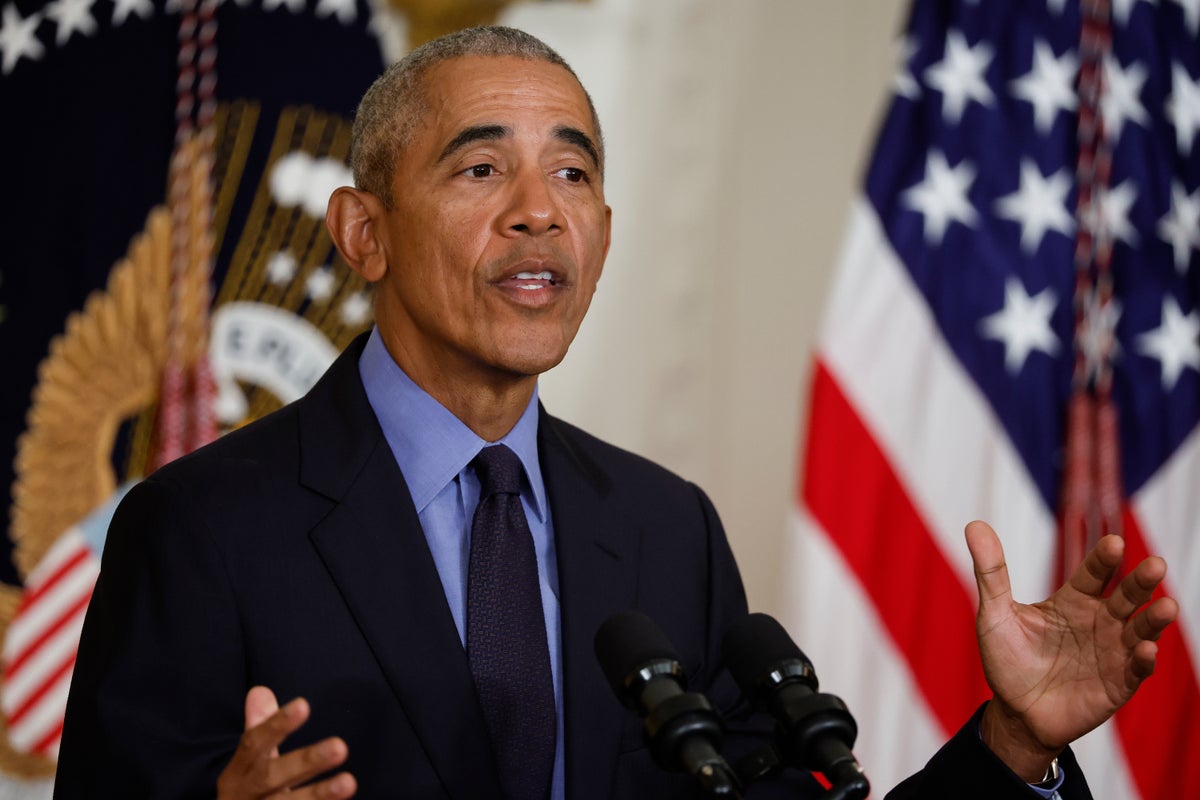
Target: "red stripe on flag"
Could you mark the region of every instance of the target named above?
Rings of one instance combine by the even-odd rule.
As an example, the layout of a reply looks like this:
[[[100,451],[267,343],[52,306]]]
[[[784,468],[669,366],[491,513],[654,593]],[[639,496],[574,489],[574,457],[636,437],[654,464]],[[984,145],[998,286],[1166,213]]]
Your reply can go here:
[[[33,753],[46,757],[51,756],[51,748],[59,742],[64,726],[64,722],[61,718],[58,723],[44,736],[33,745],[30,750]]]
[[[73,650],[55,669],[44,677],[34,692],[17,708],[8,717],[8,725],[10,729],[15,728],[38,702],[52,689],[59,679],[72,670],[78,654]]]
[[[46,642],[69,622],[84,612],[91,598],[92,589],[84,593],[69,607],[42,630],[37,637],[5,664],[3,674],[5,682],[11,680],[12,676],[18,672],[27,660],[35,654]]]
[[[975,633],[975,605],[931,535],[890,464],[824,364],[818,361],[813,382],[811,422],[801,498],[846,559],[908,664],[928,704],[947,734],[954,732],[990,693],[983,676]]]
[[[1197,683],[1197,675],[1179,625],[1174,623],[1161,636],[1154,674],[1142,684],[1134,698],[1116,714],[1117,731],[1135,782],[1143,798],[1177,798],[1189,796],[1200,784],[1200,689]],[[1149,555],[1145,539],[1137,519],[1127,504],[1123,517],[1123,534],[1127,545],[1123,566],[1131,568]]]
[[[41,582],[31,589],[27,590],[20,602],[17,613],[18,616],[35,603],[58,582],[61,578],[72,570],[84,559],[90,554],[87,547],[81,543],[80,547],[67,561],[62,564],[50,575],[44,578]]]

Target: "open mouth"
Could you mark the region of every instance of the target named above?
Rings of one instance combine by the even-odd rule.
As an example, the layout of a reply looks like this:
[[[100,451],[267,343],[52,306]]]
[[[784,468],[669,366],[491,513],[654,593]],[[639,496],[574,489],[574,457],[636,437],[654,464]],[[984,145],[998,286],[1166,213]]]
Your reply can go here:
[[[532,291],[556,285],[556,281],[553,274],[547,270],[538,272],[522,271],[513,276],[509,279],[518,289]]]

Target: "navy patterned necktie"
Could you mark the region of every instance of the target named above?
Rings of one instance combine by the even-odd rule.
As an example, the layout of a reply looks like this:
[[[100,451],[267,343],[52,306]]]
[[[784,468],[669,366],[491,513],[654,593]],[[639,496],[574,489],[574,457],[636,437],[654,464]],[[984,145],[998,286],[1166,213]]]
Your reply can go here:
[[[517,455],[505,445],[485,446],[472,463],[482,487],[472,526],[467,591],[467,654],[500,775],[506,800],[545,800],[549,796],[554,757],[557,724],[548,646],[533,540],[520,499],[522,468]]]

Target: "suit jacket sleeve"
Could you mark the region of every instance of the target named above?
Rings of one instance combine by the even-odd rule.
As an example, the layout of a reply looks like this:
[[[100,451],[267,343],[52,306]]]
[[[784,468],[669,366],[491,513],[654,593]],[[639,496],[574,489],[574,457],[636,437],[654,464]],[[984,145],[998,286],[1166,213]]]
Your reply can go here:
[[[237,612],[220,554],[196,516],[184,513],[179,488],[150,479],[134,488],[114,516],[102,559],[102,568],[87,615],[69,699],[55,787],[55,797],[211,797],[216,778],[236,747],[243,720],[238,689],[245,681]]]
[[[968,722],[936,753],[923,770],[908,778],[887,795],[886,800],[954,800],[967,797],[977,800],[1040,800],[1040,795],[1034,791],[983,744],[978,730],[984,706],[981,706]],[[1059,756],[1060,767],[1065,770],[1065,781],[1059,793],[1063,800],[1091,800],[1091,794],[1081,768],[1069,748]]]

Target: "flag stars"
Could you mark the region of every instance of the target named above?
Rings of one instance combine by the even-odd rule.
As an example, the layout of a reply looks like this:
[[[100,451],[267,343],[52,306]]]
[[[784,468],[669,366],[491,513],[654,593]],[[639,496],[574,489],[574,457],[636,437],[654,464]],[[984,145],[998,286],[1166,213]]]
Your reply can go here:
[[[1017,192],[999,199],[996,203],[997,213],[1004,218],[1018,222],[1021,228],[1021,246],[1023,251],[1030,256],[1034,255],[1047,232],[1051,230],[1069,236],[1074,231],[1074,219],[1066,204],[1066,199],[1072,185],[1072,176],[1065,168],[1050,176],[1043,177],[1035,162],[1023,158],[1020,173],[1020,185]]]
[[[1177,147],[1180,155],[1186,157],[1190,154],[1197,132],[1200,128],[1200,80],[1193,81],[1184,67],[1175,62],[1172,66],[1172,90],[1165,102],[1165,114],[1175,128]]]
[[[1185,367],[1200,371],[1200,317],[1195,310],[1184,316],[1177,301],[1171,296],[1164,297],[1160,327],[1138,336],[1138,351],[1159,361],[1162,369],[1162,382],[1165,392],[1173,389]]]
[[[293,13],[304,13],[307,0],[263,0],[263,11],[271,11],[284,6]]]
[[[978,219],[977,212],[966,195],[976,175],[975,169],[965,160],[950,168],[942,152],[930,151],[927,159],[925,175],[922,182],[906,190],[901,196],[901,204],[922,214],[924,218],[924,238],[930,246],[940,244],[950,222],[955,221],[974,228]]]
[[[332,296],[335,286],[335,277],[332,270],[326,266],[313,271],[308,277],[305,285],[308,296],[312,302],[322,303],[326,301]]]
[[[0,14],[0,71],[5,75],[11,74],[21,58],[32,60],[39,60],[44,53],[44,47],[35,34],[41,20],[40,14],[35,13],[26,18],[22,18],[14,3],[8,3]]]
[[[1036,350],[1051,355],[1057,354],[1060,344],[1050,325],[1050,319],[1057,301],[1051,288],[1047,287],[1035,296],[1030,296],[1017,278],[1010,276],[1005,283],[1005,304],[1001,310],[981,320],[979,326],[982,335],[986,338],[1002,342],[1005,350],[1005,368],[1013,376],[1019,374],[1031,352]]]
[[[142,19],[149,19],[153,16],[154,8],[151,0],[114,0],[114,8],[112,14],[112,25],[121,26],[132,14]]]
[[[921,90],[911,71],[910,62],[919,48],[918,42],[912,37],[906,36],[900,39],[898,45],[898,56],[899,68],[893,78],[893,89],[897,95],[910,100],[917,100],[921,94]]]
[[[339,314],[343,324],[353,327],[362,326],[371,316],[371,301],[365,292],[356,292],[345,299],[340,306]]]
[[[1111,6],[1113,19],[1119,24],[1123,26],[1127,24],[1134,6],[1143,0],[1112,0]],[[1158,0],[1145,0],[1148,2],[1155,2]]]
[[[1138,232],[1129,221],[1129,212],[1138,196],[1138,187],[1131,178],[1115,188],[1099,188],[1093,212],[1097,213],[1099,225],[1092,230],[1102,230],[1113,240],[1120,240],[1132,247],[1138,246]]]
[[[1200,31],[1200,0],[1173,0],[1183,8],[1185,22],[1190,33],[1195,37]]]
[[[1100,302],[1094,290],[1087,298],[1083,324],[1079,340],[1079,346],[1083,353],[1086,373],[1089,380],[1097,380],[1103,367],[1111,364],[1121,349],[1116,338],[1116,328],[1122,312],[1121,304],[1114,298],[1110,298],[1105,302]]]
[[[1131,178],[1115,188],[1109,189],[1098,187],[1093,203],[1085,212],[1089,220],[1089,228],[1108,240],[1120,240],[1132,247],[1138,244],[1138,233],[1129,220],[1129,214],[1137,195],[1137,187]]]
[[[1160,220],[1157,228],[1160,238],[1171,245],[1176,269],[1180,275],[1186,275],[1193,249],[1200,249],[1200,188],[1189,195],[1181,183],[1173,181],[1171,196],[1172,201],[1170,212]]]
[[[1100,101],[1106,132],[1112,142],[1117,142],[1127,119],[1146,127],[1149,121],[1147,113],[1139,98],[1143,86],[1147,77],[1147,72],[1142,64],[1135,62],[1123,69],[1117,59],[1110,54],[1106,56],[1104,64],[1104,90]]]
[[[288,284],[293,280],[298,270],[297,260],[289,253],[285,251],[279,251],[271,256],[266,266],[266,272],[268,280],[271,284],[279,286]]]
[[[1049,133],[1057,116],[1060,111],[1073,111],[1077,106],[1075,83],[1078,71],[1078,61],[1073,52],[1067,52],[1057,58],[1051,48],[1045,41],[1035,41],[1031,70],[1010,84],[1013,96],[1032,104],[1035,126],[1044,136]]]
[[[98,25],[90,12],[95,0],[56,0],[46,5],[46,15],[57,24],[55,43],[60,46],[66,43],[76,31],[86,37],[96,32]]]
[[[985,106],[992,104],[994,97],[983,75],[993,56],[992,48],[982,41],[970,48],[961,32],[951,31],[947,34],[943,60],[927,68],[924,74],[926,83],[943,94],[942,111],[946,123],[958,124],[967,104],[971,99]]]
[[[356,7],[355,0],[318,0],[315,10],[316,17],[321,18],[336,16],[339,22],[344,25],[354,22],[356,18]]]

